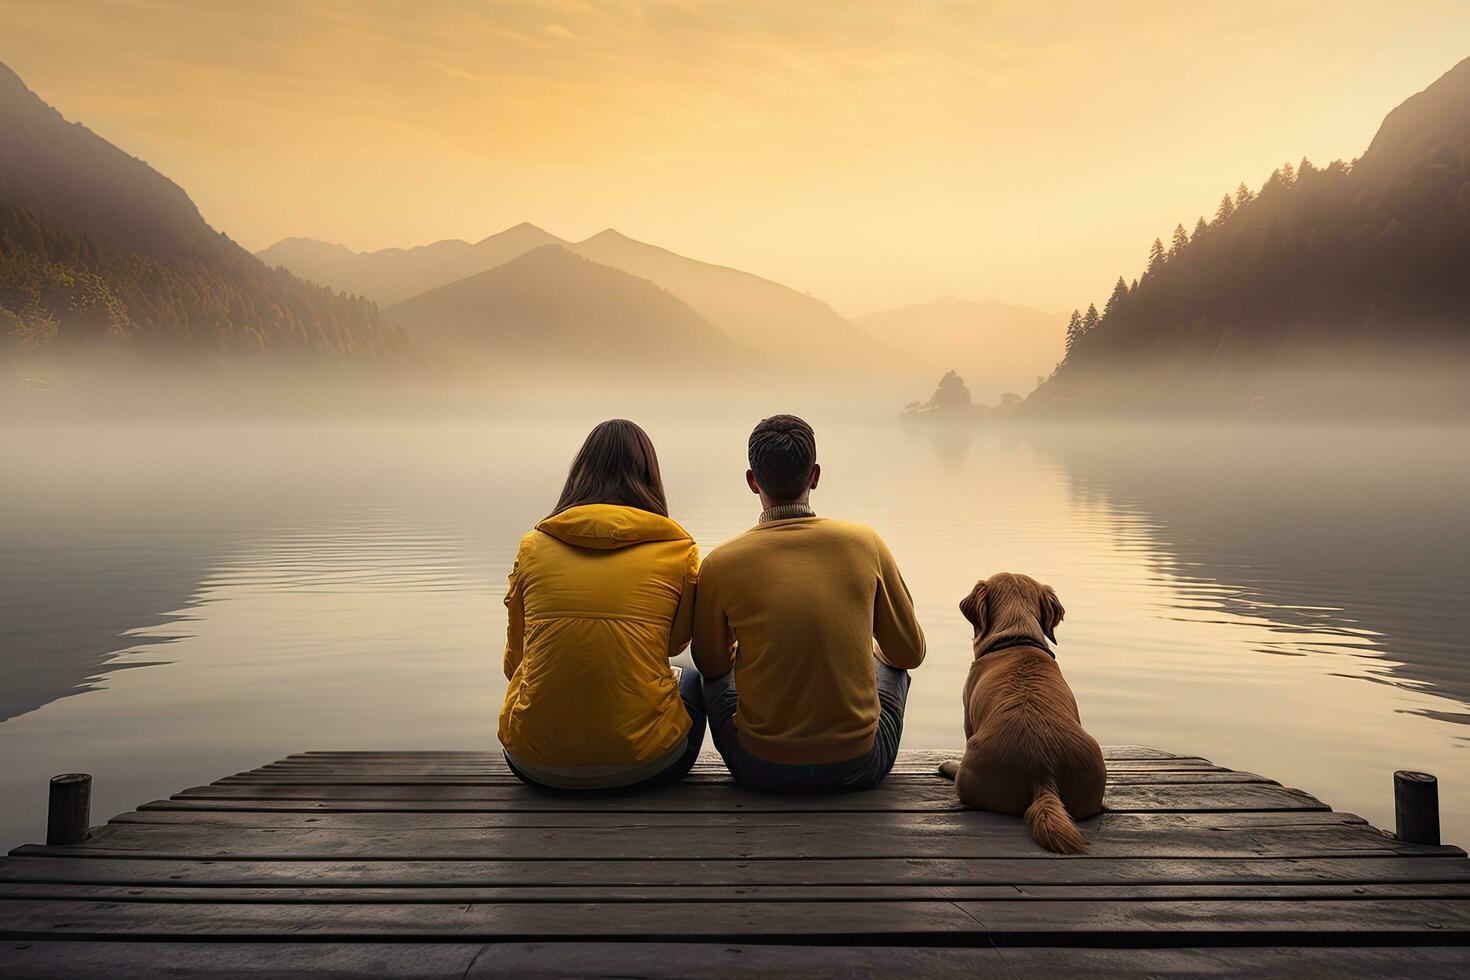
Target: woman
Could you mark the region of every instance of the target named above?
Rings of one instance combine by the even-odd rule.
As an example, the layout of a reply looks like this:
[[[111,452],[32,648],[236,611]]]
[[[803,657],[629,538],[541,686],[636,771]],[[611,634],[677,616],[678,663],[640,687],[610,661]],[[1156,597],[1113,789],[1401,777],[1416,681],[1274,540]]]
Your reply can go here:
[[[509,627],[503,667],[509,682],[500,718],[499,736],[512,770],[524,781],[561,790],[663,785],[677,781],[691,769],[704,738],[705,720],[698,671],[675,668],[667,662],[690,642],[698,552],[689,534],[669,517],[655,449],[646,433],[632,421],[612,420],[595,427],[576,456],[554,512],[521,540],[506,599]]]

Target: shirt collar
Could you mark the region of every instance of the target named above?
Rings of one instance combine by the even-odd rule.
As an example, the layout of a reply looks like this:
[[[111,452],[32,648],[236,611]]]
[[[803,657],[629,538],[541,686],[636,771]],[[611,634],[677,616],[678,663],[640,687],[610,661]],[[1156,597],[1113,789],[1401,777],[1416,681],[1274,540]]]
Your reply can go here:
[[[760,516],[759,523],[763,524],[775,521],[802,518],[809,518],[817,516],[809,504],[795,503],[785,504],[775,505],[764,510]]]

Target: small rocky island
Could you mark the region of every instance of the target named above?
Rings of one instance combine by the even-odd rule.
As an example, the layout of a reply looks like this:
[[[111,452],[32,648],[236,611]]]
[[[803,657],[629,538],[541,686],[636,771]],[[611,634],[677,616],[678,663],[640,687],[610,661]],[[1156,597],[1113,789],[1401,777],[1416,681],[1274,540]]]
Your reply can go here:
[[[905,406],[904,418],[935,420],[964,419],[977,419],[992,420],[1008,417],[1023,400],[1022,396],[1009,392],[1002,394],[998,407],[975,403],[966,384],[956,371],[951,370],[942,377],[930,398],[924,402],[912,402]]]

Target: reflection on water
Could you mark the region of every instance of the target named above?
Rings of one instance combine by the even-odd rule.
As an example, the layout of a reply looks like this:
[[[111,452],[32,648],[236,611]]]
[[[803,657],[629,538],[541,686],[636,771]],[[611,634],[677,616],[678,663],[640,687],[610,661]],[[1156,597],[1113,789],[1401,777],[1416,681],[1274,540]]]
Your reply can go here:
[[[0,844],[41,836],[46,776],[71,769],[95,773],[97,820],[191,784],[306,748],[491,748],[503,682],[499,669],[505,575],[519,535],[548,509],[590,417],[572,422],[342,423],[0,428],[0,450],[11,463],[0,521],[0,759]],[[993,429],[850,423],[815,415],[825,470],[817,509],[877,525],[900,558],[930,638],[930,660],[915,676],[905,737],[915,747],[959,746],[959,692],[969,661],[968,628],[954,607],[976,578],[1003,569],[1026,571],[1055,586],[1067,608],[1058,657],[1099,740],[1153,744],[1283,779],[1383,825],[1391,823],[1391,770],[1410,766],[1441,774],[1446,837],[1470,841],[1470,793],[1456,781],[1470,745],[1470,670],[1457,645],[1466,632],[1467,467],[1458,430]],[[662,454],[672,510],[707,549],[752,523],[757,503],[743,486],[745,418],[726,423],[644,419]]]
[[[1037,431],[1031,439],[1064,463],[1079,498],[1105,500],[1116,510],[1148,515],[1163,569],[1183,582],[1202,583],[1222,609],[1267,618],[1279,626],[1280,637],[1263,638],[1263,652],[1294,654],[1301,643],[1374,658],[1361,675],[1431,692],[1470,705],[1470,659],[1463,654],[1461,597],[1470,583],[1470,512],[1464,504],[1470,484],[1470,460],[1463,451],[1463,430],[1438,428],[1200,429],[1164,429],[1148,433],[1127,430]],[[1421,710],[1465,724],[1470,713],[1424,706]]]

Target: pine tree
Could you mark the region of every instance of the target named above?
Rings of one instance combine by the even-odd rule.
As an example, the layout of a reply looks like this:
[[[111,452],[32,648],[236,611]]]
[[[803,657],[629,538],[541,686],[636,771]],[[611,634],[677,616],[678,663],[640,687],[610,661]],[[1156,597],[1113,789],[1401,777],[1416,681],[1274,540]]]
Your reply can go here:
[[[1280,171],[1285,184],[1289,186],[1295,183],[1297,176],[1296,170],[1289,161],[1284,163]]]
[[[1181,253],[1189,245],[1189,236],[1181,222],[1176,227],[1173,234],[1169,256],[1174,257]]]
[[[1074,308],[1066,330],[1064,362],[1070,358],[1077,342],[1080,338],[1083,330],[1081,314]]]
[[[1083,318],[1082,325],[1082,335],[1085,335],[1096,328],[1101,319],[1095,304],[1090,304]]]
[[[1151,272],[1161,265],[1165,258],[1164,248],[1161,240],[1156,238],[1150,248],[1147,268]]]
[[[1197,240],[1202,232],[1206,231],[1208,226],[1203,216],[1200,216],[1191,237],[1191,241]]]
[[[1215,222],[1218,224],[1228,220],[1233,214],[1235,210],[1235,206],[1230,194],[1225,194],[1222,198],[1215,215]]]
[[[1117,306],[1120,301],[1127,296],[1129,290],[1125,280],[1120,276],[1117,281],[1111,295],[1105,304],[1103,315],[1104,318],[1111,314]]]
[[[1254,193],[1242,182],[1239,185],[1235,194],[1235,204],[1237,208],[1243,207],[1253,201],[1255,197]]]

